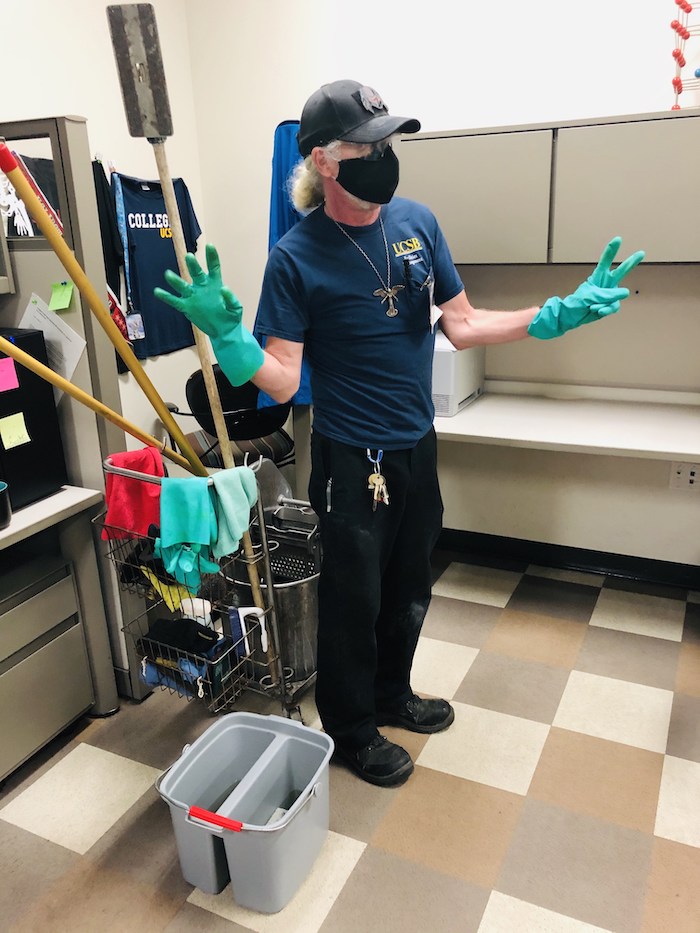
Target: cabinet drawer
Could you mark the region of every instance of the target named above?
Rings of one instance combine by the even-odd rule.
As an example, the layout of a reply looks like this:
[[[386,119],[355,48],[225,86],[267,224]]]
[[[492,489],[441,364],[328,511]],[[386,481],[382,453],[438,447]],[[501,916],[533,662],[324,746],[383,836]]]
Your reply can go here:
[[[0,734],[3,738],[0,748],[0,779],[3,778],[92,705],[94,699],[85,644],[81,625],[76,623],[73,627],[0,676]]]
[[[61,580],[18,605],[0,617],[0,662],[36,639],[44,635],[57,625],[78,612],[73,579],[69,576]]]

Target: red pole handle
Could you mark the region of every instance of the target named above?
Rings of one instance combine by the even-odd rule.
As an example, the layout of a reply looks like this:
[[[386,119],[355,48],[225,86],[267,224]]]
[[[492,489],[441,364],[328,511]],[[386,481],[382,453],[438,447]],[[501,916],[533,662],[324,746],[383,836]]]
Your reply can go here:
[[[239,832],[243,830],[243,823],[239,821],[230,819],[197,806],[191,806],[188,812],[190,817],[204,821],[232,831]]]
[[[0,169],[4,174],[14,169],[18,168],[18,164],[12,153],[4,142],[0,142]]]

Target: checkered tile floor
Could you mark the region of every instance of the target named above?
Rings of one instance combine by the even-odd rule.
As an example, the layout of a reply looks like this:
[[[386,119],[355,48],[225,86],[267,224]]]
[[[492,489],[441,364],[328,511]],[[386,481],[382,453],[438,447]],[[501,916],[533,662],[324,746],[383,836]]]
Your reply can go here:
[[[152,786],[155,779],[213,721],[203,708],[159,692],[140,705],[125,702],[115,718],[80,723],[10,778],[0,793],[0,911],[3,931],[107,933],[111,931],[336,933],[430,931],[457,933],[699,933],[700,922],[700,593],[539,567],[480,567],[443,553],[436,558],[434,596],[414,664],[414,689],[453,700],[457,718],[449,731],[426,738],[387,728],[386,734],[408,747],[417,769],[403,788],[388,790],[366,785],[340,766],[331,765],[331,832],[310,876],[286,909],[277,915],[256,914],[238,907],[229,888],[217,896],[205,895],[182,881],[168,809]],[[279,707],[249,693],[237,708],[279,714]],[[319,725],[311,697],[304,702],[305,722]]]

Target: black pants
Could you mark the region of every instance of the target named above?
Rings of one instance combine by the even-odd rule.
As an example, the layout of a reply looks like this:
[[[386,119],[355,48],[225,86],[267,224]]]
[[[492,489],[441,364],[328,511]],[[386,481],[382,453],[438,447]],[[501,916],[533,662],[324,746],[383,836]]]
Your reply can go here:
[[[406,700],[412,695],[409,678],[419,634],[431,598],[431,555],[442,525],[442,504],[436,471],[436,437],[432,428],[413,449],[384,452],[381,469],[386,481],[390,505],[378,504],[374,512],[368,478],[373,469],[365,449],[347,446],[314,433],[312,437],[312,470],[309,490],[311,505],[319,516],[323,558],[319,583],[319,615],[316,702],[324,728],[338,743],[352,749],[363,747],[376,735],[376,712]]]

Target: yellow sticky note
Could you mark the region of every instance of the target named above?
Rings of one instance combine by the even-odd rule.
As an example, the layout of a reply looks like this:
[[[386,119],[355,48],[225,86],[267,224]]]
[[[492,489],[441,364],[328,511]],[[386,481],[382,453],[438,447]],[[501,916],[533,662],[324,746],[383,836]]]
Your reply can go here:
[[[58,311],[67,309],[70,305],[74,286],[72,282],[68,281],[67,282],[53,283],[50,301],[48,306],[50,311]]]
[[[12,415],[0,418],[0,438],[6,451],[7,450],[31,442],[27,429],[23,412],[20,412]]]

